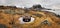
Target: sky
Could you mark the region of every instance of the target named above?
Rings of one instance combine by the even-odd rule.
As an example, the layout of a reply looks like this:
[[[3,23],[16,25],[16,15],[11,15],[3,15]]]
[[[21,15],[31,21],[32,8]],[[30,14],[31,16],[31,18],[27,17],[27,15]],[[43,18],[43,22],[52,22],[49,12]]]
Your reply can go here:
[[[53,9],[58,9],[56,11],[52,11],[59,14],[60,14],[60,0],[0,0],[0,5],[3,5],[8,6],[6,5],[11,6],[23,7],[21,8],[27,7],[28,8],[33,6],[34,5],[39,4],[43,7]]]
[[[48,8],[56,9],[60,9],[60,0],[0,0],[0,5],[11,5],[12,6],[23,7],[21,8],[26,7],[31,7],[32,5],[39,4],[43,7]]]

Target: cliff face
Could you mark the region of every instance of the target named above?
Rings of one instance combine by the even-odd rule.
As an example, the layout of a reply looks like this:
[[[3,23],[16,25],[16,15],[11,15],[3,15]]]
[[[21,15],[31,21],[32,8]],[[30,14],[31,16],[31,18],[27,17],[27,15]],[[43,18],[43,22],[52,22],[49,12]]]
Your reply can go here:
[[[54,13],[45,11],[41,11],[40,9],[40,11],[33,9],[35,8],[27,10],[27,9],[12,7],[8,6],[9,7],[5,6],[0,6],[0,24],[2,24],[9,28],[60,28],[60,18],[57,17]],[[35,19],[31,22],[26,21],[28,22],[22,22],[24,23],[20,22],[24,20],[21,19],[24,19],[20,17],[25,17],[26,19],[26,15],[28,18],[27,19],[28,21],[29,17],[34,17],[29,19],[33,19],[33,18]],[[2,27],[6,28],[3,26],[2,26]],[[21,25],[21,23],[22,23],[22,24]]]

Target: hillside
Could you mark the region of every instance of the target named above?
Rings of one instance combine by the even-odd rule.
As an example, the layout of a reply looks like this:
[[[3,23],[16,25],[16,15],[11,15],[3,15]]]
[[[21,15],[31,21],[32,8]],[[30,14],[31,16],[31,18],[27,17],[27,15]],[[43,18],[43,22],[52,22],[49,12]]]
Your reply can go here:
[[[4,28],[60,28],[60,18],[56,16],[58,16],[51,12],[48,12],[48,11],[41,11],[41,9],[44,9],[44,8],[40,8],[40,10],[37,10],[35,8],[28,8],[28,9],[18,8],[14,6],[0,6],[0,28],[3,28],[4,27]],[[21,19],[21,17],[25,17],[26,18],[26,15],[28,18],[27,19],[30,17],[33,17],[34,18],[34,21],[31,22],[28,22],[28,21],[24,23],[23,23],[21,21],[20,19]],[[30,19],[31,19],[31,18]],[[22,23],[22,24],[21,23]]]

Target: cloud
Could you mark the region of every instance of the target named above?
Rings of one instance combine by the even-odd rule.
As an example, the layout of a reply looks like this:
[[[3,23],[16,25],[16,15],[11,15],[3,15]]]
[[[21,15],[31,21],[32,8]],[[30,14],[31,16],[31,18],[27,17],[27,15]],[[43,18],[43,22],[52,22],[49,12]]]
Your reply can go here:
[[[0,0],[0,4],[3,5],[5,2],[5,0]]]
[[[7,5],[12,6],[23,7],[21,8],[26,7],[30,7],[35,4],[41,4],[42,6],[42,7],[54,9],[60,9],[60,4],[60,0],[0,0],[0,5]],[[60,13],[60,10],[59,11],[55,10],[57,11],[52,11],[58,14]]]
[[[60,9],[60,0],[11,0],[13,1],[9,0],[0,0],[0,5],[10,5],[20,7],[30,7],[35,4],[41,4],[42,6],[42,7],[55,9]]]

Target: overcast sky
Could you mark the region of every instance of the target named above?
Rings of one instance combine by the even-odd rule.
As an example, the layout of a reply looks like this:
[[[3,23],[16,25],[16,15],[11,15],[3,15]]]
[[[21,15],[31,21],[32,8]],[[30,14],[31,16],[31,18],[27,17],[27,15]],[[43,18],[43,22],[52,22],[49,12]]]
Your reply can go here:
[[[60,9],[60,0],[0,0],[0,5],[10,5],[14,6],[14,5],[18,7],[30,7],[35,4],[41,4],[42,6],[42,7],[55,9]]]
[[[39,4],[43,7],[47,8],[56,9],[60,9],[60,0],[0,0],[0,5],[9,5],[10,6],[11,5],[12,6],[23,7],[21,8],[26,7],[31,7],[32,5]],[[60,14],[60,10],[57,10],[54,12]]]

